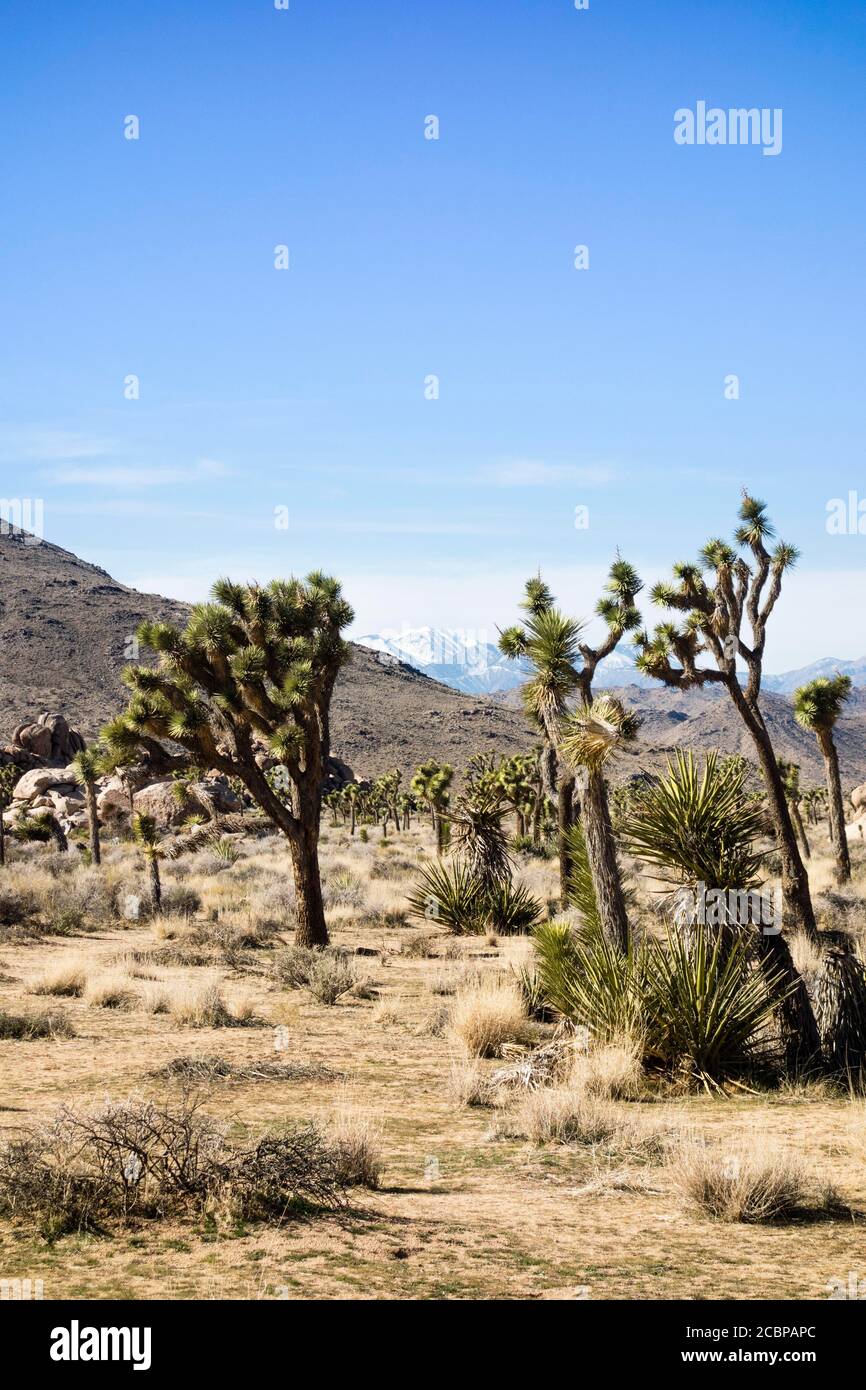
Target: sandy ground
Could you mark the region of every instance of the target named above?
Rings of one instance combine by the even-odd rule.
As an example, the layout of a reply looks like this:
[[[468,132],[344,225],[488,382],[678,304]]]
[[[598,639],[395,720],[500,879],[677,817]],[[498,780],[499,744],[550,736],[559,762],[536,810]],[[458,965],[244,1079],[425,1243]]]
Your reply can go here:
[[[699,1096],[618,1103],[626,1116],[647,1117],[664,1130],[703,1133],[731,1152],[767,1137],[804,1158],[815,1181],[833,1182],[851,1211],[831,1219],[802,1218],[781,1226],[722,1225],[688,1214],[664,1161],[637,1161],[608,1152],[493,1138],[495,1114],[486,1108],[461,1108],[449,1097],[448,1078],[456,1043],[435,1024],[450,998],[432,991],[449,972],[506,970],[527,952],[526,942],[471,940],[458,960],[446,959],[451,943],[440,933],[433,959],[412,959],[404,948],[428,928],[385,924],[373,909],[397,910],[428,837],[422,827],[387,848],[350,841],[343,830],[328,830],[322,852],[326,876],[348,865],[362,882],[365,904],[331,911],[334,943],[377,952],[362,961],[375,987],[375,997],[322,1006],[304,990],[285,991],[267,978],[267,950],[256,951],[253,971],[214,966],[160,967],[145,972],[167,983],[218,980],[228,1001],[245,999],[263,1025],[222,1029],[182,1028],[170,1014],[90,1006],[79,997],[45,1001],[32,988],[48,967],[81,956],[94,976],[127,953],[160,944],[148,923],[0,947],[0,1008],[25,1013],[49,1003],[70,1018],[77,1035],[68,1039],[0,1040],[0,1131],[7,1136],[60,1105],[140,1094],[176,1099],[179,1087],[151,1075],[179,1055],[216,1055],[237,1063],[278,1057],[327,1063],[345,1078],[327,1082],[219,1082],[207,1091],[203,1106],[241,1135],[302,1118],[329,1119],[348,1102],[374,1119],[385,1160],[380,1191],[353,1190],[348,1212],[292,1220],[279,1228],[252,1225],[229,1235],[192,1223],[143,1222],[110,1236],[66,1236],[52,1245],[8,1222],[0,1222],[0,1279],[42,1279],[45,1298],[352,1298],[825,1299],[832,1281],[866,1274],[866,1118],[859,1102],[782,1094],[721,1099]],[[273,883],[289,867],[281,847],[267,845],[233,870],[193,881],[223,913],[263,911],[261,880]],[[527,878],[541,896],[554,893],[554,866],[530,863]]]

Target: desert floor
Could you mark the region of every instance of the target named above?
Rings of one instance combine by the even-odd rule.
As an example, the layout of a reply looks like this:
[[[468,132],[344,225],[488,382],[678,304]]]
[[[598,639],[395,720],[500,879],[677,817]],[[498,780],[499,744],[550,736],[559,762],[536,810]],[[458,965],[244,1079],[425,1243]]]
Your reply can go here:
[[[282,941],[291,942],[289,854],[277,840],[242,841],[234,865],[204,851],[162,864],[169,909],[180,890],[194,889],[202,902],[191,919],[171,910],[160,920],[104,923],[18,941],[0,935],[0,1010],[21,1014],[50,1006],[72,1022],[74,1037],[0,1040],[0,1135],[6,1137],[60,1106],[140,1095],[176,1100],[180,1084],[154,1075],[175,1057],[215,1056],[238,1063],[280,1059],[324,1064],[340,1075],[327,1081],[217,1081],[206,1088],[203,1107],[243,1135],[296,1120],[355,1114],[371,1126],[384,1163],[379,1190],[352,1189],[348,1211],[220,1232],[202,1224],[143,1221],[110,1235],[67,1235],[50,1244],[19,1224],[0,1222],[0,1279],[42,1279],[45,1299],[513,1298],[662,1299],[827,1299],[834,1281],[866,1280],[866,1115],[861,1102],[808,1087],[720,1098],[662,1090],[613,1103],[622,1114],[623,1134],[653,1132],[660,1143],[540,1144],[495,1135],[514,1098],[491,1107],[460,1104],[453,1076],[465,1064],[447,1019],[457,989],[482,977],[511,971],[531,950],[525,939],[457,939],[401,916],[418,863],[434,853],[426,824],[384,842],[373,828],[366,843],[329,824],[323,835],[322,858],[333,943],[351,950],[367,985],[329,1007],[272,979],[270,962],[280,938],[225,953],[226,932],[256,931],[256,922],[276,916],[287,922]],[[845,1206],[767,1226],[717,1223],[690,1212],[681,1194],[669,1153],[694,1134],[732,1156],[769,1143],[803,1161],[816,1188],[832,1183]],[[14,850],[5,883],[60,902],[94,894],[97,870],[65,866],[43,845]],[[216,983],[239,1025],[209,1029],[174,1016],[171,999]],[[102,877],[118,889],[143,882],[134,849],[107,842]],[[48,999],[34,992],[41,980],[70,964],[87,978],[83,996]],[[555,862],[527,859],[520,870],[542,900],[555,894]],[[188,942],[198,923],[205,964],[172,963],[171,948]],[[829,866],[813,859],[816,885],[827,888]],[[862,903],[864,867],[858,864],[856,894],[843,908]],[[113,993],[94,986],[114,982],[121,1005],[99,1004]],[[221,928],[220,949],[207,944],[208,924]]]

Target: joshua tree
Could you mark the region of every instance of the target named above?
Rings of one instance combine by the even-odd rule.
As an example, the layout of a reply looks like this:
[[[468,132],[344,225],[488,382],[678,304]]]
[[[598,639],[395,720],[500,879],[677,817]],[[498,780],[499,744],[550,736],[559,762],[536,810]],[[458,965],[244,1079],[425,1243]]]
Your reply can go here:
[[[751,553],[751,565],[722,539],[711,539],[702,549],[699,562],[674,565],[674,583],[659,583],[652,591],[653,602],[686,615],[680,625],[668,621],[657,626],[651,638],[645,631],[636,636],[637,664],[641,670],[672,687],[685,688],[713,683],[724,686],[756,746],[781,861],[785,914],[790,928],[818,938],[808,881],[772,743],[759,703],[767,623],[780,596],[784,574],[797,560],[796,548],[780,542],[770,553],[765,544],[774,534],[764,504],[744,491],[735,543]],[[741,686],[735,665],[739,655],[744,661],[748,672],[745,687]],[[751,627],[751,640],[747,643],[741,631],[744,617]],[[698,665],[698,657],[706,652],[716,665]]]
[[[0,768],[0,866],[5,865],[5,823],[2,817],[11,802],[13,790],[20,776],[20,770],[11,763]]]
[[[618,556],[611,567],[603,595],[595,610],[608,626],[607,636],[596,649],[580,639],[585,623],[567,617],[555,608],[553,595],[540,576],[527,581],[521,606],[528,615],[523,626],[515,625],[500,633],[499,649],[508,657],[526,659],[534,670],[523,690],[524,707],[533,724],[543,732],[545,743],[542,764],[545,792],[557,806],[560,862],[560,891],[563,907],[568,904],[570,869],[567,832],[574,818],[574,774],[568,766],[559,767],[558,751],[561,737],[561,726],[571,698],[577,694],[585,707],[592,705],[592,683],[598,663],[613,652],[624,633],[639,627],[641,619],[634,602],[643,585],[633,567]],[[607,846],[606,858],[615,857],[615,846]]]
[[[147,864],[150,887],[151,909],[154,914],[161,913],[161,883],[159,866],[160,848],[156,823],[153,817],[144,813],[135,813],[132,818],[132,832],[135,840],[141,850]]]
[[[811,850],[800,810],[800,805],[804,798],[801,790],[799,773],[800,769],[798,764],[779,758],[777,762],[794,824],[800,839],[804,855],[807,860],[811,858]]]
[[[623,744],[632,741],[636,736],[641,721],[612,696],[601,696],[578,710],[566,721],[561,742],[562,756],[572,767],[585,769],[584,784],[582,788],[582,821],[587,854],[597,905],[599,924],[610,943],[622,952],[628,950],[628,920],[615,839],[612,827],[604,771],[605,764]]]
[[[453,766],[439,763],[431,758],[417,768],[410,784],[412,793],[430,807],[432,823],[436,834],[437,854],[442,855],[447,839],[447,828],[445,816],[450,800],[449,790],[454,774]]]
[[[356,826],[356,819],[360,796],[360,788],[357,783],[349,783],[345,789],[345,801],[349,816],[350,826],[350,835],[354,837]]]
[[[847,882],[851,875],[850,859],[846,835],[844,809],[837,750],[833,736],[833,729],[851,692],[850,676],[838,674],[831,678],[820,677],[796,690],[794,696],[794,714],[799,724],[815,734],[825,764],[830,834],[836,861],[836,878],[839,883]]]
[[[103,770],[102,761],[97,750],[85,748],[76,753],[73,759],[76,780],[83,786],[85,794],[91,855],[93,864],[97,865],[101,864],[101,850],[96,795],[96,783]]]
[[[340,633],[354,617],[337,581],[316,571],[304,580],[274,581],[264,587],[219,580],[212,589],[213,603],[195,605],[185,631],[166,623],[144,623],[137,633],[142,644],[160,655],[158,667],[128,666],[123,677],[133,692],[127,710],[106,728],[108,745],[131,761],[140,749],[165,757],[161,739],[177,743],[193,761],[240,779],[252,798],[288,840],[293,863],[298,917],[297,944],[320,947],[328,942],[318,861],[318,843],[323,782],[330,748],[329,706],[337,677],[350,652]],[[285,792],[276,791],[257,759],[263,747],[284,775]]]

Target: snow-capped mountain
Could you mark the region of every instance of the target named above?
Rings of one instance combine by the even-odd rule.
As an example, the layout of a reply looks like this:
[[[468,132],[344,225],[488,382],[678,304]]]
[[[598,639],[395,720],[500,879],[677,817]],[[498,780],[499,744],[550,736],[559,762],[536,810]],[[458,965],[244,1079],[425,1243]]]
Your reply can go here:
[[[779,693],[791,694],[799,687],[818,677],[824,676],[831,677],[837,673],[849,675],[855,687],[866,686],[866,657],[857,660],[849,661],[828,658],[820,659],[804,667],[775,676],[769,675],[764,677],[763,684],[766,689]]]
[[[478,630],[424,627],[364,635],[356,641],[392,660],[398,660],[451,687],[469,694],[495,694],[511,690],[525,682],[529,673],[529,666],[521,661],[511,661],[501,655],[496,644],[496,634]],[[764,675],[763,688],[777,693],[790,694],[799,686],[820,675],[831,675],[838,671],[850,675],[855,686],[866,686],[866,658],[855,661],[841,661],[825,658],[800,669],[776,675]],[[628,647],[623,651],[616,651],[599,664],[594,684],[596,689],[634,685],[644,688],[658,687],[659,683],[637,671]]]
[[[438,629],[430,627],[363,635],[356,639],[360,644],[391,658],[402,662],[445,684],[469,694],[492,694],[511,689],[527,680],[528,668],[523,662],[513,662],[502,656],[495,643],[496,633],[488,634],[482,630]]]

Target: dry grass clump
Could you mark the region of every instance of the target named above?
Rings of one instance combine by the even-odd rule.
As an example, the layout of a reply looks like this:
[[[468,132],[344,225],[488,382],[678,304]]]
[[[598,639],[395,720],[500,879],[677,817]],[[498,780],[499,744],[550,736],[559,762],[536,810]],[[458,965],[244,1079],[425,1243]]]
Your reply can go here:
[[[755,1224],[789,1220],[801,1212],[806,1202],[808,1186],[806,1170],[801,1159],[759,1140],[732,1153],[723,1153],[691,1138],[681,1143],[674,1152],[670,1168],[674,1185],[687,1206],[714,1220]]]
[[[61,1014],[44,1011],[28,1015],[18,1015],[0,1009],[0,1040],[33,1040],[43,1038],[55,1039],[73,1037],[75,1033],[72,1024]]]
[[[585,1090],[566,1087],[550,1087],[528,1092],[514,1112],[499,1123],[498,1133],[504,1136],[524,1138],[537,1145],[556,1143],[594,1146],[608,1144],[623,1133],[625,1123],[613,1103],[588,1094]]]
[[[799,932],[788,937],[788,942],[795,967],[807,982],[813,981],[820,971],[822,964],[822,955],[820,943],[811,939],[803,932]]]
[[[487,1106],[491,1104],[494,1094],[494,1090],[480,1060],[476,1057],[464,1056],[456,1056],[451,1059],[447,1088],[448,1097],[455,1105],[466,1108]]]
[[[242,1220],[282,1221],[294,1206],[336,1207],[343,1202],[342,1156],[314,1125],[304,1125],[282,1134],[267,1134],[243,1148],[229,1144],[223,1129],[200,1111],[198,1101],[187,1096],[177,1106],[162,1106],[137,1098],[88,1110],[62,1107],[51,1121],[0,1148],[0,1212],[37,1229],[49,1241],[74,1231],[104,1231],[111,1225],[136,1219],[211,1215],[235,1223]]]
[[[231,1009],[224,999],[218,985],[212,984],[198,987],[185,985],[171,994],[169,1008],[172,1017],[181,1026],[196,1028],[212,1028],[252,1026],[261,1022],[254,1017],[251,1003],[245,1001]]]
[[[83,998],[88,1007],[116,1009],[130,1009],[135,1005],[137,997],[135,986],[128,973],[120,969],[114,969],[87,979]]]
[[[348,1101],[340,1106],[328,1128],[328,1136],[337,1154],[337,1170],[345,1187],[364,1187],[374,1191],[380,1185],[383,1162],[380,1131],[368,1114]]]
[[[438,954],[437,948],[441,940],[440,936],[434,932],[423,932],[414,935],[403,943],[400,950],[400,954],[409,959],[428,959],[435,958]]]
[[[527,1016],[522,994],[514,983],[506,980],[496,979],[481,982],[458,991],[449,1011],[448,1024],[450,1030],[472,1056],[493,1057],[498,1055],[503,1044],[529,1042],[534,1038],[534,1030]]]
[[[32,988],[33,994],[66,997],[80,997],[84,992],[87,981],[87,964],[83,956],[76,955],[64,959],[48,967],[35,981]]]
[[[643,1091],[644,1077],[642,1062],[642,1048],[639,1041],[627,1038],[597,1046],[585,1052],[575,1051],[570,1080],[571,1086],[603,1099],[620,1100],[636,1099]]]

